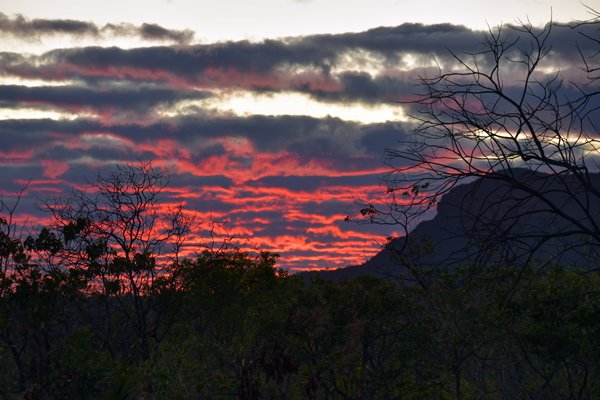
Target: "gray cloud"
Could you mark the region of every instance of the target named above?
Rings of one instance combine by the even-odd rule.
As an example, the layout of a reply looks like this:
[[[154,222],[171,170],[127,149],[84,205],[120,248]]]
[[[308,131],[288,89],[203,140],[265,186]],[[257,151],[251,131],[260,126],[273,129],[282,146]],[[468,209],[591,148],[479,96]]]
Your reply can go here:
[[[31,87],[15,85],[0,85],[0,104],[4,107],[16,108],[29,104],[44,105],[49,108],[72,108],[117,109],[134,110],[142,113],[158,105],[168,105],[185,99],[201,99],[211,96],[208,92],[189,90],[179,90],[143,85],[123,84],[118,86],[97,88],[82,86],[53,86]]]
[[[113,47],[91,47],[53,50],[40,56],[29,57],[13,53],[0,53],[0,74],[54,80],[77,79],[95,85],[114,80],[138,82],[154,81],[163,84],[185,84],[195,87],[245,89],[259,91],[300,91],[324,100],[337,101],[389,102],[413,92],[418,75],[428,71],[423,65],[407,66],[402,74],[381,73],[376,75],[352,70],[352,58],[359,64],[362,57],[370,57],[371,61],[379,63],[381,71],[393,71],[402,64],[402,56],[410,55],[419,61],[453,62],[449,48],[459,55],[483,50],[484,33],[448,24],[431,25],[406,24],[396,27],[383,27],[357,33],[318,35],[258,42],[241,41],[179,47],[162,46],[128,49]],[[580,57],[576,44],[587,54],[596,50],[594,41],[584,39],[583,34],[596,34],[591,26],[583,26],[576,30],[556,25],[550,40],[549,62],[571,64]],[[172,40],[185,40],[187,33],[168,31],[159,26],[146,24],[136,30],[148,38],[163,37]],[[101,30],[127,30],[131,28],[121,25],[109,25]],[[520,34],[517,30],[509,32],[509,37],[516,39]],[[529,46],[523,39],[515,49]],[[485,68],[485,57],[480,60],[481,66]],[[313,71],[307,74],[299,71]]]
[[[143,23],[139,29],[140,34],[143,38],[151,40],[169,40],[180,43],[188,43],[192,40],[194,35],[191,30],[179,31],[173,30],[169,30],[160,26],[156,24],[151,24]]]
[[[0,120],[0,135],[3,139],[3,151],[7,152],[33,148],[54,159],[65,160],[77,158],[82,150],[73,145],[84,134],[91,132],[109,133],[137,144],[167,138],[175,141],[179,147],[191,152],[193,158],[199,160],[210,156],[226,154],[226,150],[218,142],[209,146],[206,141],[226,136],[248,138],[256,151],[271,153],[282,151],[295,155],[306,162],[310,160],[324,160],[332,166],[360,169],[378,168],[381,164],[382,150],[407,134],[404,125],[387,123],[364,125],[332,118],[319,119],[301,116],[252,116],[221,118],[194,117],[175,118],[147,125],[133,123],[108,125],[104,122],[80,118],[76,120],[54,120],[46,119],[24,120]],[[91,146],[85,154],[98,159],[120,158],[128,156],[136,159],[133,149],[87,141]]]
[[[119,24],[107,24],[101,27],[91,22],[66,19],[28,19],[21,15],[16,15],[12,18],[0,12],[0,37],[4,35],[10,35],[22,38],[39,39],[43,36],[48,35],[59,35],[57,34],[80,36],[100,37],[106,35],[130,35],[137,36],[143,39],[152,40],[170,41],[182,44],[190,42],[193,38],[193,32],[189,30],[170,30],[159,25],[145,23],[140,26],[125,23]]]
[[[100,31],[94,23],[67,19],[63,20],[35,19],[31,20],[27,19],[21,15],[16,15],[13,19],[0,12],[0,32],[4,34],[8,34],[21,37],[39,37],[40,35],[57,34],[85,35],[98,36]]]

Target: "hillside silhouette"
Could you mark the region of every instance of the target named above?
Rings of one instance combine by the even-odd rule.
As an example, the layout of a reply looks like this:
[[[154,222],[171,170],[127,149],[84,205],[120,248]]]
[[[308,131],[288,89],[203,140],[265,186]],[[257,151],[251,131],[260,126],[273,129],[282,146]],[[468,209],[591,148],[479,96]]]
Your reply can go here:
[[[447,269],[451,270],[465,265],[494,266],[522,266],[532,263],[540,267],[555,265],[560,265],[575,269],[592,269],[599,249],[578,233],[580,228],[591,228],[598,221],[589,219],[582,210],[588,210],[600,216],[600,206],[598,198],[582,190],[574,178],[568,175],[553,175],[520,169],[516,169],[510,172],[519,185],[494,177],[480,178],[454,188],[443,196],[437,207],[437,213],[433,219],[421,222],[405,236],[392,239],[374,256],[364,264],[333,270],[307,273],[306,276],[318,275],[325,279],[338,280],[366,275],[410,280],[414,278],[410,270],[417,269],[421,271]],[[600,174],[593,174],[589,176],[593,187],[600,187]],[[544,199],[533,196],[532,192],[541,193]]]

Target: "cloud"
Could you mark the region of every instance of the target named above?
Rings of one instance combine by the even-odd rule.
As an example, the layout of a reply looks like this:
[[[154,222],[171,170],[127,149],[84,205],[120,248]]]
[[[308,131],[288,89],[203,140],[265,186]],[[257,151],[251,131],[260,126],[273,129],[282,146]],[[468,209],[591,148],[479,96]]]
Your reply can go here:
[[[483,32],[448,24],[430,25],[404,24],[397,27],[382,27],[358,33],[315,35],[257,42],[243,41],[183,46],[161,46],[125,49],[114,47],[89,47],[53,50],[38,56],[28,56],[12,53],[0,53],[0,72],[7,76],[58,81],[80,80],[94,86],[110,81],[153,83],[178,88],[243,90],[263,92],[295,91],[308,94],[317,99],[338,102],[356,101],[372,104],[404,100],[415,92],[419,77],[434,74],[439,66],[448,65],[456,62],[449,49],[454,49],[458,55],[480,51],[485,38]],[[580,59],[575,42],[585,54],[595,50],[594,42],[582,40],[581,33],[593,34],[588,27],[582,27],[582,32],[556,25],[549,45],[552,49],[548,56],[547,64],[559,66],[562,71],[580,71],[573,67],[573,60]],[[161,37],[171,40],[184,40],[187,34],[169,31],[159,26],[146,24],[134,30],[148,38]],[[133,28],[123,25],[108,25],[100,30],[126,33]],[[483,54],[480,58],[481,67],[485,68],[486,59]],[[511,31],[510,36],[516,38],[520,33]],[[80,30],[94,32],[93,28]]]
[[[151,24],[143,23],[139,29],[140,36],[145,39],[152,40],[168,40],[179,43],[188,43],[192,41],[194,35],[192,31],[190,30],[181,31],[169,30],[160,26],[156,24]]]
[[[259,42],[241,41],[190,45],[194,35],[188,31],[172,31],[157,25],[107,24],[101,27],[84,21],[58,20],[29,20],[22,16],[8,17],[1,14],[0,35],[31,39],[51,35],[69,35],[99,38],[130,36],[150,41],[165,40],[176,45],[124,48],[95,46],[54,49],[41,54],[0,53],[0,109],[4,117],[0,121],[0,185],[3,196],[20,189],[31,179],[23,204],[28,215],[35,215],[34,202],[84,184],[86,179],[110,170],[114,164],[147,160],[171,174],[164,204],[182,201],[205,220],[216,218],[227,221],[232,230],[250,240],[253,246],[283,253],[282,263],[294,269],[333,267],[359,263],[374,252],[390,228],[344,223],[345,216],[358,214],[357,199],[386,202],[385,189],[379,184],[388,169],[383,160],[384,149],[397,147],[411,139],[412,122],[388,118],[372,124],[359,119],[307,115],[309,106],[335,105],[359,112],[414,99],[419,77],[434,74],[455,62],[449,48],[461,54],[480,50],[485,33],[460,26],[407,24],[396,27],[381,27],[357,33],[329,34],[266,40]],[[580,57],[574,43],[578,40],[582,52],[591,52],[595,47],[569,28],[554,26],[548,68],[559,68],[573,83],[588,79],[572,62]],[[289,93],[297,96],[291,115],[272,109],[225,109],[237,98],[251,104],[260,97],[283,103]],[[28,111],[51,110],[55,117],[39,119]],[[197,232],[189,247],[201,240],[202,232]],[[565,93],[576,93],[567,81]],[[404,102],[399,108],[415,112]],[[487,60],[482,55],[480,67],[485,68]]]
[[[17,108],[31,104],[60,109],[62,108],[74,110],[83,109],[124,109],[133,110],[143,113],[159,105],[172,105],[179,101],[204,99],[211,96],[210,92],[193,90],[178,90],[151,85],[127,84],[113,85],[115,86],[92,87],[80,85],[46,86],[32,87],[16,85],[0,85],[0,105],[4,107]]]
[[[60,176],[64,174],[69,168],[69,163],[62,162],[55,160],[40,160],[40,163],[43,169],[43,175],[48,178],[55,179]]]
[[[21,15],[16,15],[13,19],[0,12],[0,32],[5,35],[10,35],[29,38],[34,37],[39,38],[40,35],[51,35],[60,34],[81,35],[98,36],[100,32],[99,28],[94,23],[74,20],[59,20],[37,19],[30,20]]]
[[[2,157],[8,163],[0,168],[4,188],[16,188],[28,178],[35,178],[30,185],[29,193],[39,199],[67,190],[69,185],[82,185],[84,180],[110,168],[113,163],[142,158],[168,170],[172,177],[166,193],[170,199],[184,201],[187,208],[219,217],[249,238],[255,246],[283,252],[285,266],[296,269],[329,266],[342,266],[363,260],[365,253],[374,251],[378,244],[366,239],[380,235],[361,231],[365,228],[343,224],[344,216],[355,211],[354,202],[361,196],[372,196],[383,192],[377,183],[384,170],[378,156],[366,156],[363,148],[348,145],[343,142],[357,141],[374,127],[335,119],[325,120],[303,117],[252,117],[170,119],[151,125],[104,125],[99,121],[80,119],[74,120],[0,120],[0,133],[5,139]],[[310,155],[311,139],[316,153]],[[306,150],[296,146],[306,141]],[[348,133],[336,137],[335,131]],[[325,228],[333,224],[339,228]]]
[[[296,172],[305,171],[302,175],[307,175],[311,165],[318,165],[319,172],[332,171],[324,176],[334,176],[352,175],[354,171],[376,168],[381,165],[383,149],[406,137],[409,126],[401,123],[363,124],[345,121],[335,118],[316,118],[301,116],[222,116],[201,115],[195,116],[164,118],[152,123],[130,121],[111,124],[101,120],[80,118],[73,120],[26,119],[20,120],[0,120],[0,132],[3,138],[3,152],[9,152],[27,148],[55,152],[54,157],[69,153],[70,158],[84,149],[89,155],[113,158],[124,155],[185,159],[198,163],[209,158],[214,162],[220,160],[231,169],[233,165],[250,167],[249,163],[260,169],[259,163],[269,161],[265,158],[251,158],[256,154],[265,154],[273,163],[280,157],[282,163],[298,163]],[[281,166],[270,170],[285,171],[285,167]],[[293,171],[285,175],[294,175]]]
[[[145,23],[140,26],[125,23],[117,24],[107,24],[103,26],[99,26],[91,22],[66,19],[28,19],[21,15],[16,15],[12,18],[0,12],[0,36],[11,36],[20,38],[37,39],[47,35],[70,35],[80,37],[85,36],[95,38],[99,38],[107,36],[136,36],[142,39],[151,40],[168,41],[183,44],[193,41],[193,32],[189,30],[171,30],[156,24],[149,24]]]

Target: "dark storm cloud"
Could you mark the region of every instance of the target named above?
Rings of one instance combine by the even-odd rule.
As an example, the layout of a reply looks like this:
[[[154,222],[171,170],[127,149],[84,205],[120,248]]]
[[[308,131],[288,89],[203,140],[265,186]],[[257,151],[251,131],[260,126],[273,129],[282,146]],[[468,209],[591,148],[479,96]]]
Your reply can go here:
[[[210,96],[210,93],[190,90],[176,90],[169,88],[164,88],[141,85],[121,85],[112,87],[95,88],[82,86],[51,86],[31,87],[15,85],[0,85],[0,106],[14,108],[20,107],[29,103],[46,105],[51,108],[83,108],[87,107],[99,109],[114,108],[135,110],[139,112],[143,112],[158,105],[170,105],[182,100],[193,99],[202,99]]]
[[[106,34],[111,35],[133,35],[141,37],[143,39],[154,40],[171,41],[179,43],[189,43],[193,38],[193,32],[188,30],[170,30],[156,24],[147,24],[145,23],[138,27],[131,24],[107,24],[101,27],[91,22],[66,19],[28,19],[20,15],[16,15],[12,18],[0,12],[0,37],[4,35],[16,36],[22,38],[32,38],[39,39],[41,36],[63,34],[69,35],[99,37]]]

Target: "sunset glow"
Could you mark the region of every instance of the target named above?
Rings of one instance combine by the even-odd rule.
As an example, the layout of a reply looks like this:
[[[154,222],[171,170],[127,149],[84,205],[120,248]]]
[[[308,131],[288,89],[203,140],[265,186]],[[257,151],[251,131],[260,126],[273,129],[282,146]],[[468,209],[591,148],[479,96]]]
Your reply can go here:
[[[148,161],[171,176],[162,201],[166,204],[182,203],[203,225],[186,244],[186,255],[202,249],[207,240],[201,231],[217,220],[225,236],[237,236],[242,246],[281,253],[281,266],[294,271],[349,266],[367,261],[394,231],[393,227],[348,223],[346,217],[359,217],[358,202],[366,200],[383,204],[388,201],[381,180],[388,171],[383,151],[408,138],[415,125],[411,100],[416,97],[418,79],[456,61],[448,51],[471,52],[481,43],[485,21],[494,26],[502,16],[490,12],[491,2],[458,2],[473,10],[473,16],[443,2],[434,16],[415,1],[352,2],[353,7],[337,1],[261,1],[259,5],[229,1],[203,8],[188,0],[108,3],[94,8],[67,1],[48,2],[20,1],[0,6],[0,190],[6,203],[16,200],[15,194],[26,188],[19,210],[29,224],[43,223],[47,217],[38,209],[45,199],[83,187],[89,179],[117,164]],[[529,16],[535,25],[548,21],[552,5],[555,20],[586,19],[585,9],[570,10],[568,1],[528,2],[505,23]],[[568,45],[575,35],[566,28],[558,34],[564,44],[556,47],[543,71],[577,77],[583,73],[569,62],[578,52]],[[556,13],[568,9],[573,15]]]

